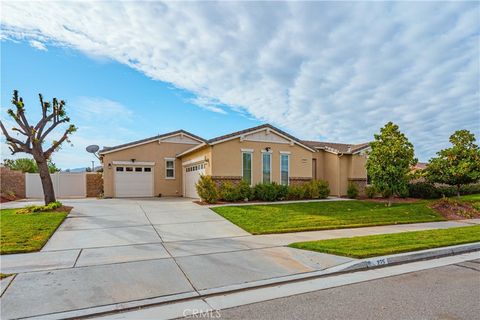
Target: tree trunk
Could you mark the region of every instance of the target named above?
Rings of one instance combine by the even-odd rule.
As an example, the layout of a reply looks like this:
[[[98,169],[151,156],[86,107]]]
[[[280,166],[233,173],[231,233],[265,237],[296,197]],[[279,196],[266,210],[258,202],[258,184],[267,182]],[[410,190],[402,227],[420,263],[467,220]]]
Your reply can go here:
[[[391,207],[392,201],[392,196],[389,196],[388,199],[388,207]]]
[[[56,202],[55,194],[51,177],[49,171],[48,164],[46,159],[41,159],[35,158],[38,168],[44,194],[45,205],[46,204],[47,205],[52,202]]]
[[[460,191],[461,185],[457,185],[457,198],[460,198]]]

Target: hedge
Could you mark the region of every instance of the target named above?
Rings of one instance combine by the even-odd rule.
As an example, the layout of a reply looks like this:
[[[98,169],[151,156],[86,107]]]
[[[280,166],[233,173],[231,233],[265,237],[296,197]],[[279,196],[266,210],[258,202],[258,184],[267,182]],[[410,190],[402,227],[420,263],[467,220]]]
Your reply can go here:
[[[456,186],[439,185],[435,185],[431,183],[425,182],[418,182],[416,183],[412,183],[408,185],[409,196],[414,198],[431,199],[441,198],[443,196],[449,197],[457,195]],[[461,195],[475,194],[480,193],[480,184],[471,184],[462,186],[461,185],[460,192]]]

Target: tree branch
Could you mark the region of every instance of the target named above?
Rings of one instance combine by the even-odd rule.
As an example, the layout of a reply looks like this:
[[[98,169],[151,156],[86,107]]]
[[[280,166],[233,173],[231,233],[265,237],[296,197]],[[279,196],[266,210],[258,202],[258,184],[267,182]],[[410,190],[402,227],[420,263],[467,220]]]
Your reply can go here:
[[[68,135],[72,133],[76,130],[76,127],[74,125],[70,125],[70,126],[64,133],[62,137],[58,141],[54,142],[52,146],[44,152],[45,158],[48,159],[49,159],[51,154],[58,148],[59,148],[62,143],[67,140],[68,140]]]
[[[67,117],[61,120],[57,121],[53,121],[55,122],[49,127],[45,133],[42,134],[42,130],[38,133],[43,135],[38,136],[37,137],[41,143],[42,142],[48,134],[60,124],[63,123],[68,122],[71,120]]]
[[[26,144],[19,140],[12,137],[8,134],[8,132],[1,121],[0,122],[0,127],[7,141],[7,142],[15,144],[21,146],[22,148],[26,146]]]

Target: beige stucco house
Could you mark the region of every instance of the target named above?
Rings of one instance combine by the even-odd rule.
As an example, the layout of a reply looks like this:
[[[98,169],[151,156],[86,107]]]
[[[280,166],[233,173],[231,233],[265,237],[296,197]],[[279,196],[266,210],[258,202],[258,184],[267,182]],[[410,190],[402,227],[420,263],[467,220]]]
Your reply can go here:
[[[281,184],[299,184],[315,179],[328,180],[332,195],[341,196],[346,195],[347,187],[350,182],[357,184],[362,190],[367,181],[365,165],[368,143],[357,145],[300,140],[283,131],[268,124],[258,126],[207,140],[183,130],[176,131],[113,147],[104,147],[100,152],[104,170],[104,192],[106,197],[131,197],[180,196],[198,198],[195,185],[201,175],[211,175],[216,182],[231,181],[235,183],[244,179],[252,185],[264,182],[275,182]]]

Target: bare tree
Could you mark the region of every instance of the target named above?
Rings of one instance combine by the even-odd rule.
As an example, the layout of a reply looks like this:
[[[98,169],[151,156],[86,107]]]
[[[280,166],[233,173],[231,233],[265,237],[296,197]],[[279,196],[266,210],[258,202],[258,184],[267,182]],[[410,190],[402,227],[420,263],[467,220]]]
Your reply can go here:
[[[69,142],[69,135],[76,131],[77,128],[72,124],[66,129],[61,137],[58,141],[53,141],[51,146],[44,150],[43,144],[47,136],[58,126],[64,123],[68,123],[71,119],[66,115],[65,108],[65,101],[54,98],[51,103],[44,101],[41,93],[39,96],[42,114],[41,118],[35,126],[30,125],[25,115],[25,106],[22,98],[18,96],[18,91],[14,89],[12,103],[16,110],[8,109],[8,113],[15,121],[18,126],[11,129],[22,137],[17,139],[11,136],[0,120],[0,126],[12,153],[11,155],[22,152],[31,154],[36,162],[43,187],[45,204],[51,203],[56,201],[53,185],[50,175],[48,164],[52,153],[59,149],[62,143],[66,141]]]

